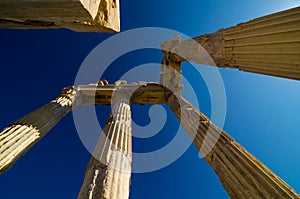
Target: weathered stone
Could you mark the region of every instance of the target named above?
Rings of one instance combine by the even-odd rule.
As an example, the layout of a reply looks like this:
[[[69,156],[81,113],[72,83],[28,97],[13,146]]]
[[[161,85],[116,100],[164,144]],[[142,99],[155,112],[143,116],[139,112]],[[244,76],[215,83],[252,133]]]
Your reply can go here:
[[[42,0],[0,0],[0,28],[32,29],[57,28],[67,28],[75,31],[84,32],[116,32],[120,31],[119,0]]]
[[[180,66],[181,63],[173,60],[168,59],[168,57],[165,57],[162,61],[160,66],[161,68],[162,73],[160,75],[160,84],[162,85],[173,92],[173,93],[180,94],[183,87],[181,84],[182,76],[182,72]]]

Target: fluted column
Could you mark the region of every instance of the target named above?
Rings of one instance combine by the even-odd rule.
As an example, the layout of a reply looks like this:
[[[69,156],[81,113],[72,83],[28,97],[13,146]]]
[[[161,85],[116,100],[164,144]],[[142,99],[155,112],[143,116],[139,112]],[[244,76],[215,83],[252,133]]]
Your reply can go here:
[[[197,46],[191,39],[179,42],[175,40],[163,42],[162,45],[163,50],[172,52],[176,55],[172,58],[178,62],[182,62],[186,61],[209,65],[212,65],[207,56],[207,52],[213,60],[216,66],[223,67],[236,68],[243,71],[300,80],[300,7],[296,7],[291,9],[265,16],[243,23],[241,23],[236,26],[216,31],[215,33],[202,35],[192,39],[199,43],[201,47]]]
[[[175,114],[188,135],[194,139],[193,141],[195,145],[204,157],[208,164],[212,167],[219,178],[221,183],[232,199],[233,198],[237,199],[244,198],[280,198],[284,199],[291,198],[299,198],[295,191],[257,159],[252,155],[225,132],[213,125],[208,118],[189,103],[181,96],[176,97],[172,95],[167,98],[167,104]]]
[[[36,143],[69,112],[80,102],[77,90],[73,87],[69,87],[64,89],[59,97],[49,103],[18,120],[13,123],[8,127],[4,129],[0,132],[0,174],[9,168]]]
[[[121,97],[114,102],[112,111],[108,119],[94,151],[93,156],[88,164],[85,174],[84,181],[77,199],[129,199],[129,192],[131,172],[132,150],[131,125],[131,114],[129,100]]]

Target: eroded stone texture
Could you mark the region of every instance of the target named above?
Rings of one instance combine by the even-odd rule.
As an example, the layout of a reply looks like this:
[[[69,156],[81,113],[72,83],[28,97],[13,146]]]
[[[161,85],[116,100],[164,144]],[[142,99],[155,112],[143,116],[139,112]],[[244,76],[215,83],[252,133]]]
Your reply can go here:
[[[129,192],[131,172],[132,150],[131,125],[131,114],[129,102],[129,99],[121,96],[114,100],[112,111],[101,134],[91,159],[86,169],[84,181],[77,199],[129,199]]]
[[[190,40],[181,41],[175,40],[166,41],[161,44],[164,51],[169,51],[173,55],[167,55],[175,61],[180,62],[188,61],[212,66],[235,68],[244,71],[300,80],[300,7],[296,7],[288,10],[258,18],[245,23],[238,24],[237,26],[219,30],[214,33],[202,35],[194,38],[193,39],[199,43],[202,48],[196,45]],[[207,53],[209,54],[213,62],[208,58]]]
[[[181,84],[182,76],[182,72],[180,66],[181,63],[176,61],[170,60],[169,61],[168,57],[165,57],[162,61],[160,66],[161,68],[162,73],[160,75],[160,84],[162,85],[173,92],[173,93],[180,94],[182,89],[183,88]]]
[[[0,174],[11,167],[14,163],[55,126],[63,117],[80,103],[80,98],[77,91],[74,87],[68,87],[63,90],[60,96],[46,105],[29,114],[18,120],[0,132]]]
[[[291,187],[290,187],[244,148],[236,142],[226,133],[212,124],[209,119],[188,102],[181,96],[176,96],[171,94],[167,98],[167,103],[176,116],[187,133],[193,140],[194,144],[201,153],[207,162],[214,170],[218,176],[223,186],[230,196],[232,198],[238,199],[243,198],[278,198],[285,199],[289,198],[298,199],[299,197]]]
[[[75,31],[84,32],[109,32],[120,31],[119,0],[42,0],[0,0],[0,28],[32,29],[57,28],[67,28]]]

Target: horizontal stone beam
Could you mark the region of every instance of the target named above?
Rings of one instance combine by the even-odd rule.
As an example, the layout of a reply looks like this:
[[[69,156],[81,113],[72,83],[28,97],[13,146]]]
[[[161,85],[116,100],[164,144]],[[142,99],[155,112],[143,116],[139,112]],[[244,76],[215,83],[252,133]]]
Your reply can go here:
[[[274,76],[300,80],[300,7],[296,7],[291,9],[265,16],[228,28],[219,30],[214,33],[202,35],[194,38],[182,41],[178,38],[166,41],[161,44],[164,53],[168,60],[172,60],[178,62],[193,62],[201,64],[222,67],[235,68],[244,71]]]
[[[25,29],[38,29],[61,28],[66,28],[80,32],[116,32],[120,31],[119,0],[42,0],[0,0],[0,28]]]
[[[134,84],[122,85],[111,84],[105,85],[92,84],[86,85],[82,85],[76,86],[82,98],[82,105],[110,105],[112,102],[113,92],[121,88],[126,91],[132,92],[132,95],[130,101],[131,104],[165,104],[165,97],[166,88],[165,88],[157,83],[132,83]]]

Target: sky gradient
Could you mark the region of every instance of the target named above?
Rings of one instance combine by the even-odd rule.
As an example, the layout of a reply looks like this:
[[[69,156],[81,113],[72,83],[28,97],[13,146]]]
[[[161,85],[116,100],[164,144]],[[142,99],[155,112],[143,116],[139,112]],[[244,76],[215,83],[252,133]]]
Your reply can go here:
[[[220,69],[224,84],[227,98],[226,102],[227,106],[226,119],[223,129],[298,192],[300,192],[300,143],[300,82],[286,79],[254,74],[228,69]],[[65,29],[51,30],[12,30],[0,29],[1,102],[0,107],[1,114],[0,127],[3,128],[28,113],[47,103],[58,95],[62,88],[73,84],[78,70],[85,58],[94,47],[114,34],[102,33],[77,33]],[[86,166],[91,156],[81,142],[74,125],[72,114],[69,114],[9,170],[0,176],[0,199],[30,198],[35,199],[68,199],[76,198],[82,183]],[[121,31],[142,27],[160,27],[173,29],[193,37],[237,24],[261,16],[300,5],[300,0],[251,0],[240,1],[230,0],[226,1],[192,0],[188,2],[160,1],[142,1],[134,0],[129,2],[121,1]],[[132,175],[130,199],[201,198],[229,198],[212,170],[199,155],[192,144],[187,151],[176,161],[163,169],[154,172]],[[127,71],[139,65],[147,63],[159,63],[162,57],[160,50],[145,49],[129,53],[116,60],[105,72],[103,77],[112,82],[116,81]],[[171,141],[179,126],[178,121],[166,106],[164,106],[167,117],[166,124],[160,132],[148,139],[133,138],[133,151],[138,152],[145,152],[158,149]],[[203,80],[188,63],[182,66],[183,74],[196,89],[201,111],[210,117],[211,113],[211,103],[208,89]],[[150,121],[148,114],[149,106],[133,105],[132,110],[133,120],[140,125],[147,125]],[[98,106],[97,113],[102,126],[105,122],[111,107]],[[199,71],[210,73],[212,67],[197,65]],[[108,51],[112,51],[119,46],[112,46]],[[154,67],[153,71],[157,71],[157,79],[159,69]]]

